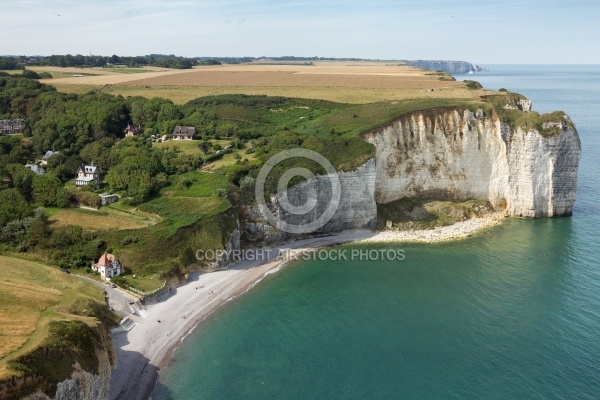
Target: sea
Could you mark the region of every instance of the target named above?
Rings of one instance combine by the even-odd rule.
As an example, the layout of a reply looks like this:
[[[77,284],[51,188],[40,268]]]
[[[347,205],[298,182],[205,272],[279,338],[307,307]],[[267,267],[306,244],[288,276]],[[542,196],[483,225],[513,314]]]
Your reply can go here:
[[[490,90],[503,88],[528,96],[537,112],[565,111],[576,124],[582,144],[577,200],[572,217],[532,220],[513,219],[464,240],[440,244],[391,244],[368,247],[381,250],[403,250],[403,256],[376,261],[354,260],[347,261],[315,260],[292,263],[210,317],[189,335],[161,374],[152,398],[165,400],[218,399],[600,399],[600,65],[489,65],[490,71],[456,76],[457,80],[474,79]],[[341,249],[362,249],[357,245],[344,245]]]

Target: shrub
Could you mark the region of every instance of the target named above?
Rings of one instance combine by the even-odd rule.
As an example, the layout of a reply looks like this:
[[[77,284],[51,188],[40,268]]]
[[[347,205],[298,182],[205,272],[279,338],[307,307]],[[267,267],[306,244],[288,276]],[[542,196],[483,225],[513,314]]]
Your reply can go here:
[[[121,240],[121,244],[124,245],[128,245],[133,243],[137,243],[139,239],[138,238],[138,237],[131,235],[127,235]]]
[[[467,88],[471,90],[476,90],[483,89],[483,87],[479,82],[471,80],[465,80],[464,83],[465,83]]]

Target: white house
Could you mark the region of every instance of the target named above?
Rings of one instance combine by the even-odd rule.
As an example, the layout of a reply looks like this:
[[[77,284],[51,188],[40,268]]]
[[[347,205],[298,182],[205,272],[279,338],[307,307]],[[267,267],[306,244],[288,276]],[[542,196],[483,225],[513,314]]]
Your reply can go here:
[[[90,166],[82,164],[78,169],[76,178],[75,182],[76,186],[84,186],[93,183],[98,187],[100,183],[100,178],[98,169],[93,163]]]
[[[105,252],[100,258],[96,264],[92,264],[92,270],[100,273],[103,280],[108,280],[116,276],[122,275],[123,269],[120,263],[117,259],[115,255]]]

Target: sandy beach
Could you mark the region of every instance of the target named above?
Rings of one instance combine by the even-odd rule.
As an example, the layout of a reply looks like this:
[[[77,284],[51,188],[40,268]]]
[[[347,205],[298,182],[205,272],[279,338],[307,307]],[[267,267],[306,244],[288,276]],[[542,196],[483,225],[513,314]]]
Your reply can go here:
[[[423,231],[388,231],[379,233],[365,230],[348,232],[322,237],[300,240],[271,249],[266,249],[270,258],[263,257],[265,249],[255,249],[262,255],[255,257],[255,261],[239,261],[227,269],[208,273],[193,273],[188,282],[172,291],[171,296],[156,304],[147,307],[147,315],[143,318],[134,316],[130,317],[136,324],[130,331],[112,334],[117,356],[118,364],[111,377],[110,399],[147,399],[153,389],[161,369],[167,365],[170,358],[181,342],[200,322],[220,307],[248,290],[270,273],[277,271],[286,261],[277,256],[287,252],[303,252],[322,247],[351,242],[362,243],[400,242],[412,241],[429,242],[450,240],[468,236],[482,228],[499,224],[503,218],[500,214],[487,217],[469,220],[449,226]]]

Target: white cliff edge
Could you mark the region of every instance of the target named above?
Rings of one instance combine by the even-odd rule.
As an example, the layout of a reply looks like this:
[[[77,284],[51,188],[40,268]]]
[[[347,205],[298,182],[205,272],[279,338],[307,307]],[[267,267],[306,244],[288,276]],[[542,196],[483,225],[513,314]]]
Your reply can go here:
[[[575,126],[565,114],[560,121],[543,123],[543,129],[555,129],[544,136],[537,130],[513,129],[496,115],[485,116],[483,110],[471,111],[448,110],[416,112],[399,118],[391,124],[363,135],[364,139],[376,147],[376,156],[353,171],[339,173],[342,192],[340,205],[330,222],[312,234],[322,234],[354,229],[374,228],[377,220],[377,204],[384,204],[406,197],[428,198],[461,201],[469,199],[488,200],[496,212],[502,212],[507,216],[539,218],[571,215],[576,197],[577,173],[581,152],[581,145]],[[324,183],[328,178],[319,176],[315,180],[298,185],[288,190],[289,201],[294,204],[303,204],[308,196],[317,197],[317,206],[308,214],[296,216],[287,214],[280,205],[281,194],[272,197],[271,211],[285,221],[297,224],[310,222],[323,212],[331,196],[330,190]],[[292,240],[304,236],[288,234],[267,223],[256,206],[246,206],[242,221],[245,240],[250,243],[271,244]],[[522,106],[529,111],[529,103]]]
[[[438,198],[459,201],[469,199],[488,200],[497,211],[504,211],[509,216],[532,217],[550,217],[571,215],[576,196],[577,172],[581,150],[580,142],[576,129],[566,115],[558,123],[559,133],[544,137],[536,129],[525,131],[520,128],[514,130],[494,116],[485,117],[478,111],[479,119],[469,110],[428,113],[417,113],[403,117],[390,125],[365,135],[365,139],[376,146],[377,174],[375,198],[378,203],[386,203],[405,197]]]

